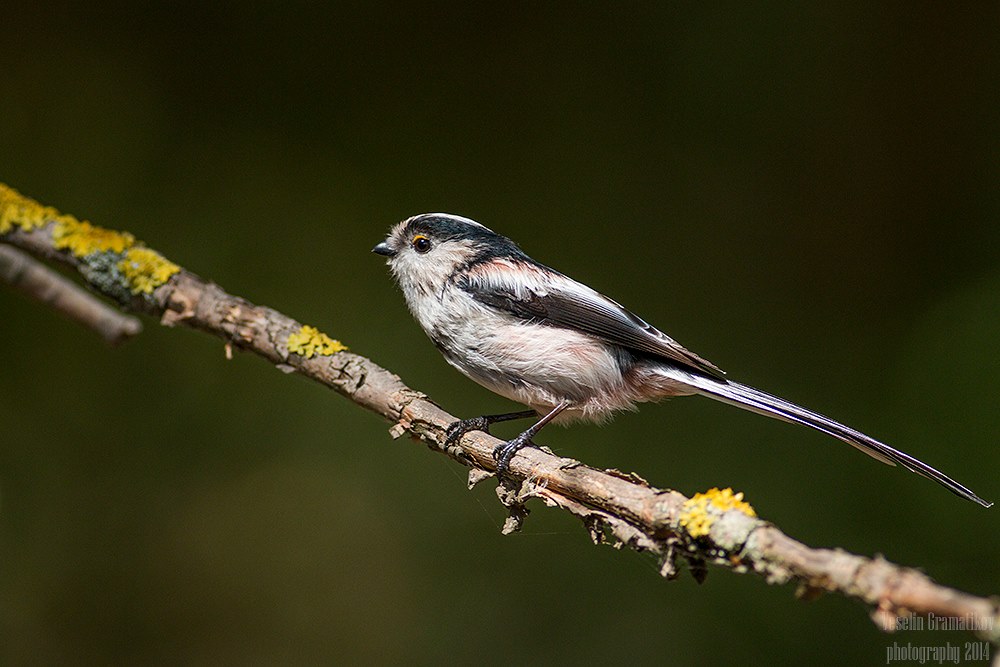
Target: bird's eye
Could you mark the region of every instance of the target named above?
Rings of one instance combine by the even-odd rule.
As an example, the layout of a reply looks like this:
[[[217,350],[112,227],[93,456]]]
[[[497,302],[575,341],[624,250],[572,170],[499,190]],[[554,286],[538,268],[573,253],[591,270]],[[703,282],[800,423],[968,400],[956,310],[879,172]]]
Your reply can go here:
[[[412,243],[413,248],[419,253],[423,254],[428,252],[431,248],[431,241],[426,236],[418,235],[413,238]]]

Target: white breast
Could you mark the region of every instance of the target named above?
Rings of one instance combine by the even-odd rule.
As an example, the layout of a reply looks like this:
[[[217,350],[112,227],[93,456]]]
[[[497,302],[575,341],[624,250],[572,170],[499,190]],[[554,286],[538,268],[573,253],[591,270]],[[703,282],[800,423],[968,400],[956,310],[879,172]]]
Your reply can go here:
[[[440,349],[449,363],[473,380],[498,394],[544,413],[565,400],[573,402],[560,421],[579,419],[604,420],[614,411],[631,408],[634,400],[628,397],[615,349],[579,332],[538,324],[526,323],[482,305],[458,287],[450,285],[437,294],[407,300],[411,311],[424,330]]]

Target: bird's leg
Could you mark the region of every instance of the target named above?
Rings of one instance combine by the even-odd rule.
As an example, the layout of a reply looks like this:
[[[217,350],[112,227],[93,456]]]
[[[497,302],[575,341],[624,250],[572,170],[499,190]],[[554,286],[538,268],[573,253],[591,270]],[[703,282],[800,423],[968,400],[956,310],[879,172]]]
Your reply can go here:
[[[569,401],[564,401],[557,406],[532,426],[511,440],[501,444],[494,448],[492,454],[497,463],[497,475],[503,475],[508,471],[510,462],[516,452],[526,446],[534,446],[532,439],[543,427],[551,421],[570,405]]]
[[[455,444],[468,432],[477,430],[490,434],[489,428],[494,423],[534,417],[538,414],[534,409],[523,411],[493,415],[487,415],[461,420],[454,422],[447,428],[445,445],[451,446]]]

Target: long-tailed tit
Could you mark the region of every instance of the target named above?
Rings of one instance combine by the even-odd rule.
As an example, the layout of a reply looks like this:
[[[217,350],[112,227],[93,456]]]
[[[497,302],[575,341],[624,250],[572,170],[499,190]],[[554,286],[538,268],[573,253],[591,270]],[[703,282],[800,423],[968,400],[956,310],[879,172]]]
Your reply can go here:
[[[471,430],[488,431],[490,424],[506,420],[541,416],[533,426],[493,451],[500,473],[505,472],[513,456],[549,422],[600,421],[640,403],[676,396],[698,394],[784,421],[806,425],[848,443],[885,464],[897,464],[941,484],[955,494],[989,508],[991,504],[931,466],[844,425],[785,400],[727,379],[722,370],[690,351],[615,302],[592,289],[531,259],[512,241],[469,219],[449,214],[433,213],[414,216],[397,224],[373,252],[385,256],[415,318],[452,367],[495,393],[533,408],[528,411],[478,417],[453,423],[447,437],[452,443]]]

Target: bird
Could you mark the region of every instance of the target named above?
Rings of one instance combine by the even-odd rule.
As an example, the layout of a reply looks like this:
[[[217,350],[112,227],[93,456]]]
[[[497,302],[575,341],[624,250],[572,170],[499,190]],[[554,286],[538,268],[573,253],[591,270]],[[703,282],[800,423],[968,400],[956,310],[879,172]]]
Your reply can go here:
[[[534,417],[536,423],[493,450],[498,475],[508,474],[511,459],[549,423],[601,422],[638,404],[676,396],[701,395],[765,416],[809,427],[847,443],[887,465],[897,465],[937,482],[956,495],[988,508],[992,505],[961,484],[924,462],[821,414],[728,378],[719,367],[689,350],[624,307],[590,287],[528,257],[514,241],[469,218],[445,213],[426,213],[407,218],[395,225],[371,252],[384,256],[414,318],[450,365],[485,388],[531,409],[459,420],[447,427],[446,443],[453,443],[472,430],[488,432],[493,423]]]

